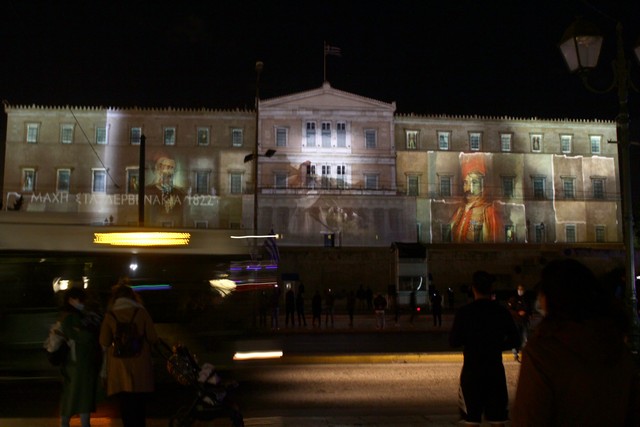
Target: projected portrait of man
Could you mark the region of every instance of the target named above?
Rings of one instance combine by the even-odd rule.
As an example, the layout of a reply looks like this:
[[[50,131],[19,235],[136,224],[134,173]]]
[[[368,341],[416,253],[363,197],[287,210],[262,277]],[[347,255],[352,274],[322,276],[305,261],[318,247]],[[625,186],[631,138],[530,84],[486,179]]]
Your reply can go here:
[[[470,242],[495,242],[499,228],[497,215],[493,204],[485,198],[484,187],[484,180],[486,173],[485,154],[461,155],[461,169],[463,182],[464,204],[457,209],[451,220],[452,241],[461,243]]]
[[[184,199],[186,194],[183,189],[175,185],[174,181],[176,170],[176,164],[175,160],[167,157],[159,157],[154,166],[154,177],[150,184],[145,187],[145,199],[146,203],[150,208],[150,220],[157,223],[170,221],[177,225],[181,225],[182,213],[182,207],[185,201]]]

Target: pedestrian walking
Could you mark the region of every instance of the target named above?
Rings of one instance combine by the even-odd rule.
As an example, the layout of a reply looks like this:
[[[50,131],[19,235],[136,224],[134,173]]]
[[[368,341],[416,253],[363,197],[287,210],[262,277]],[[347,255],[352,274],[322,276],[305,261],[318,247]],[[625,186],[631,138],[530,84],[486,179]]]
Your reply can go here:
[[[322,300],[322,297],[317,289],[312,299],[312,325],[315,329],[315,327],[321,327]]]
[[[494,276],[484,271],[478,271],[473,274],[472,289],[474,301],[460,308],[456,314],[450,334],[450,343],[452,347],[463,347],[463,365],[460,377],[459,402],[461,417],[466,424],[480,426],[483,417],[494,426],[504,426],[508,419],[508,394],[505,373],[501,353],[519,345],[519,335],[509,311],[491,298]]]
[[[307,325],[305,313],[305,305],[304,294],[299,287],[296,297],[296,309],[298,320],[298,325],[306,327]]]
[[[363,285],[361,284],[360,284],[356,293],[356,297],[358,301],[358,309],[360,310],[364,310],[366,305],[366,293]]]
[[[106,363],[101,376],[106,377],[107,395],[116,397],[119,401],[121,418],[124,427],[144,427],[146,418],[146,401],[150,393],[154,391],[153,365],[151,355],[151,349],[158,338],[153,321],[138,296],[128,284],[128,280],[123,280],[112,289],[112,297],[102,323],[99,341],[106,353]],[[119,323],[129,324],[134,326],[137,336],[138,353],[128,356],[123,356],[116,353],[115,344],[119,334]]]
[[[416,316],[417,306],[417,299],[416,290],[414,289],[413,288],[410,294],[409,306],[410,314],[410,324],[413,325],[415,314]]]
[[[72,287],[65,292],[63,299],[63,306],[60,318],[60,330],[70,347],[69,353],[61,365],[60,370],[63,378],[60,405],[60,427],[69,427],[71,417],[78,414],[82,427],[90,427],[90,413],[96,410],[96,395],[98,388],[98,379],[102,358],[102,352],[98,340],[101,321],[100,315],[87,308],[87,294],[83,288]]]
[[[624,308],[611,292],[605,291],[592,272],[584,264],[572,259],[562,259],[549,262],[543,270],[538,288],[538,304],[544,317],[531,335],[526,346],[522,349],[522,361],[513,409],[512,426],[640,426],[640,372],[626,341],[629,322],[624,315]]]
[[[279,317],[280,295],[280,289],[276,283],[272,291],[270,299],[271,319],[271,330],[279,330]]]
[[[285,294],[285,326],[288,327],[290,321],[293,328],[295,325],[295,295],[293,289],[289,288]]]
[[[442,296],[438,290],[435,290],[431,297],[431,305],[433,320],[433,327],[442,327]]]
[[[528,339],[528,333],[530,325],[531,306],[528,300],[526,298],[524,286],[520,285],[517,288],[516,294],[508,300],[508,307],[512,315],[521,338],[521,343],[519,348],[514,348],[513,351],[514,358],[516,361],[520,361],[520,355],[519,357],[520,350],[526,343]]]
[[[329,327],[329,320],[333,329],[334,325],[334,316],[335,300],[335,296],[330,287],[327,291],[325,298],[325,327]]]
[[[376,320],[376,328],[381,330],[385,328],[385,312],[387,305],[387,300],[382,294],[378,294],[373,301],[374,312]]]
[[[356,303],[356,295],[352,289],[348,294],[346,306],[349,319],[349,327],[353,329],[354,323],[354,318]]]

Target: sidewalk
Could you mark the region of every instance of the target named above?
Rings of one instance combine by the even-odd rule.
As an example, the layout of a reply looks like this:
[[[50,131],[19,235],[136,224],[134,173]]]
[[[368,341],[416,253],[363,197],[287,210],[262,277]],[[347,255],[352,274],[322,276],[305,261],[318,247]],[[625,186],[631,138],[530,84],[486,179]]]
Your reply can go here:
[[[450,415],[426,416],[403,416],[372,417],[362,416],[340,417],[281,417],[245,418],[245,426],[276,427],[345,427],[349,426],[382,427],[412,427],[423,426],[442,427],[459,425],[457,416]],[[2,427],[59,427],[59,420],[54,418],[4,419],[0,419]],[[91,427],[122,427],[120,420],[97,416],[91,419]],[[226,419],[219,419],[213,421],[197,423],[197,427],[216,427],[229,426],[230,422]],[[152,419],[147,419],[146,427],[168,427],[169,421],[165,419]],[[71,427],[80,427],[79,419],[74,418],[71,423]]]

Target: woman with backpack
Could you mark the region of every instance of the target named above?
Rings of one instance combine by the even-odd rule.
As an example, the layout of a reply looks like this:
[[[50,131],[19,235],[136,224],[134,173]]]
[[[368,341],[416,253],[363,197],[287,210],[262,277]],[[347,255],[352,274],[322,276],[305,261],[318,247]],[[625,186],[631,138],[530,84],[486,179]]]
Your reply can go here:
[[[60,330],[69,346],[69,350],[61,364],[60,369],[63,379],[62,392],[60,405],[61,427],[69,427],[72,415],[80,414],[81,427],[90,427],[90,413],[96,411],[96,396],[100,366],[100,358],[102,354],[98,342],[98,334],[100,326],[100,316],[87,310],[85,306],[87,298],[84,289],[73,287],[65,291],[60,321]]]
[[[151,355],[151,347],[158,339],[153,321],[137,295],[124,279],[112,288],[112,296],[103,320],[100,335],[100,343],[106,353],[106,363],[102,374],[106,381],[106,390],[109,397],[114,396],[119,400],[121,416],[124,427],[144,427],[146,416],[146,397],[149,393],[154,391],[153,369]]]

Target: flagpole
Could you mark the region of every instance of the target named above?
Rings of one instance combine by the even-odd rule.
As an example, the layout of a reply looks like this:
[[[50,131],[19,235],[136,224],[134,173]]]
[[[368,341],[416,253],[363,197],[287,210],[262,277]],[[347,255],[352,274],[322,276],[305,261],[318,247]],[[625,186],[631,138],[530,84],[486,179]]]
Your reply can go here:
[[[327,80],[326,79],[326,55],[327,57],[326,41],[324,41],[323,44],[323,82],[324,84]]]

